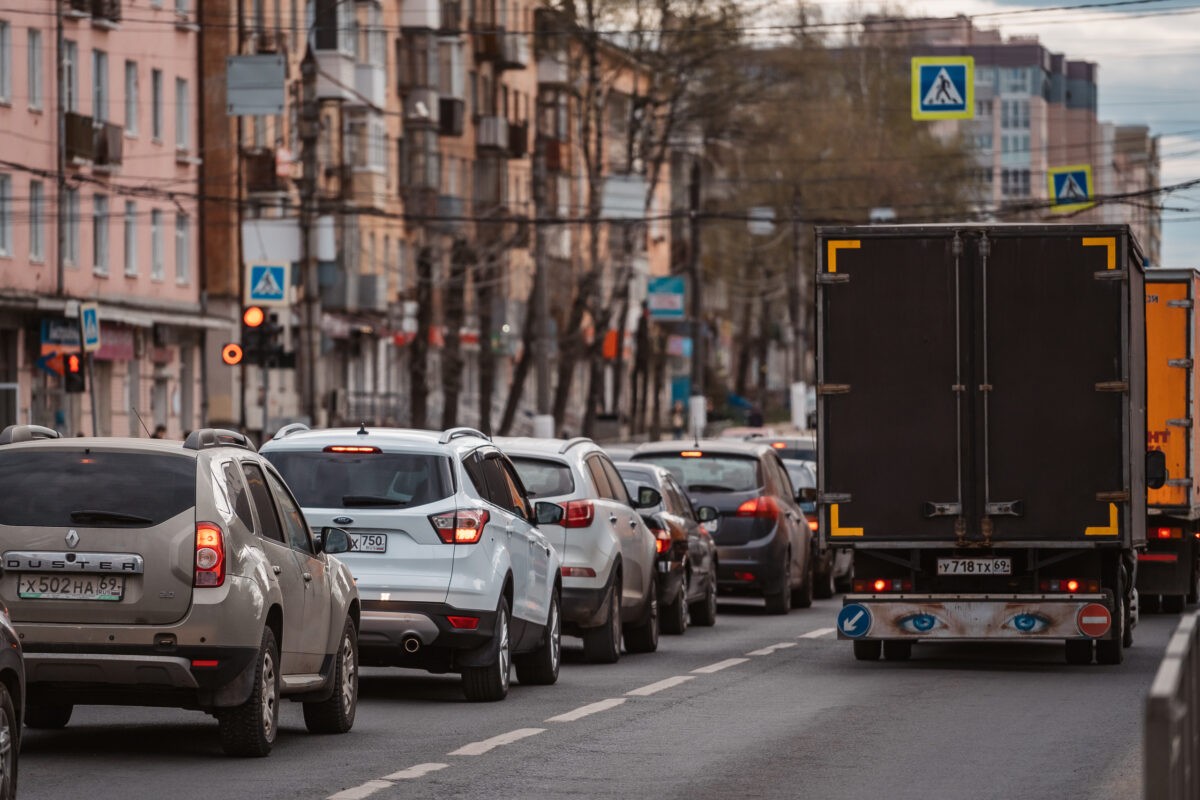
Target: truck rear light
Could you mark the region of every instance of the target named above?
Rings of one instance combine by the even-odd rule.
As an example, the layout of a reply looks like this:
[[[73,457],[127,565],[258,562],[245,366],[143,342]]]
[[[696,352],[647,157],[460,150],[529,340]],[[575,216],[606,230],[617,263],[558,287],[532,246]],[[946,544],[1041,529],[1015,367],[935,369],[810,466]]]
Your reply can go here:
[[[737,581],[752,582],[756,579],[754,574],[750,572],[740,571],[736,571],[732,574]]]
[[[447,620],[453,628],[464,630],[477,630],[481,618],[472,616],[447,616]]]
[[[573,500],[563,504],[564,516],[561,523],[564,528],[587,528],[594,522],[595,508],[592,500]]]
[[[462,509],[455,511],[432,515],[429,518],[440,539],[446,544],[472,544],[478,542],[489,519],[489,513],[482,509]]]
[[[1159,527],[1155,529],[1155,538],[1159,540],[1174,539],[1182,539],[1182,529],[1180,528]]]
[[[1176,563],[1178,560],[1178,554],[1172,553],[1138,553],[1138,562],[1165,563]]]
[[[815,533],[818,531],[819,525],[818,521],[814,518],[808,520],[808,525],[811,531]]]
[[[1039,586],[1041,591],[1048,592],[1076,593],[1081,591],[1091,593],[1100,592],[1100,581],[1093,579],[1068,579],[1060,578],[1041,580]]]
[[[775,499],[769,496],[761,496],[743,502],[736,511],[736,516],[772,519],[777,519],[779,515],[779,506]]]
[[[207,588],[223,586],[225,576],[225,552],[222,529],[216,524],[209,522],[200,522],[196,524],[193,586]]]
[[[650,528],[650,532],[654,535],[655,541],[656,553],[661,555],[669,550],[671,543],[671,537],[669,532],[663,529],[655,528]]]
[[[908,579],[892,578],[880,578],[878,579],[856,579],[853,583],[853,591],[858,592],[874,592],[879,593],[893,591],[911,591],[913,587],[912,581]]]
[[[596,573],[594,569],[589,567],[574,567],[564,566],[560,568],[560,573],[562,577],[586,578],[592,578],[596,577]]]

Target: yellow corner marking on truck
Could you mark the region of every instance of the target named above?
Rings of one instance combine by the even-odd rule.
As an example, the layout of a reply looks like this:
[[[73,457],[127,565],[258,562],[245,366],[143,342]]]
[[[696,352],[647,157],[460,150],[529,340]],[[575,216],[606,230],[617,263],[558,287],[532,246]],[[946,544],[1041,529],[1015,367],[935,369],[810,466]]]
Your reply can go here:
[[[844,528],[839,525],[839,504],[831,504],[830,509],[830,536],[863,537],[863,528],[859,527],[853,528]],[[858,246],[856,241],[855,246]]]
[[[841,249],[859,249],[861,242],[858,240],[834,240],[828,242],[827,257],[828,273],[837,273],[836,265],[837,251]]]
[[[1117,268],[1116,247],[1116,237],[1084,237],[1082,241],[1083,246],[1104,246],[1108,248],[1107,257],[1107,270],[1114,270]]]
[[[1119,512],[1116,504],[1110,502],[1109,507],[1109,521],[1107,526],[1094,526],[1085,528],[1085,535],[1090,536],[1116,536],[1119,532]]]

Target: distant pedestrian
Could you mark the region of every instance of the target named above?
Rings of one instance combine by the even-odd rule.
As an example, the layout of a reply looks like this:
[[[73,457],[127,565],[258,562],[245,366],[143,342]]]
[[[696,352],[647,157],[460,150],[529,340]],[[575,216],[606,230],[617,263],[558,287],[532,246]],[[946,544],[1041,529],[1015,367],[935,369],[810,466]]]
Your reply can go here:
[[[674,438],[679,439],[684,436],[685,428],[685,417],[683,403],[677,400],[673,405],[671,415],[671,425]]]
[[[160,439],[165,439],[167,430],[164,424],[158,424],[155,428],[151,438]]]
[[[748,414],[747,420],[747,424],[752,427],[762,427],[764,421],[762,411],[756,407],[752,407]]]

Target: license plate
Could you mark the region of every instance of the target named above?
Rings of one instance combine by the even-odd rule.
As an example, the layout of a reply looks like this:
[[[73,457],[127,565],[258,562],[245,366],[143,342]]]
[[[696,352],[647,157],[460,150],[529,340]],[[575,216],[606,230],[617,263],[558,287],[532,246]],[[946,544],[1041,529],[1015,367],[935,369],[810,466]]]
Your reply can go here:
[[[108,601],[122,601],[125,585],[125,576],[78,574],[73,575],[53,574],[19,574],[17,578],[18,582],[18,597],[25,599],[46,599]]]
[[[369,552],[382,553],[387,551],[387,538],[386,534],[358,534],[350,533],[351,552]]]
[[[937,575],[1012,575],[1012,562],[1009,558],[972,559],[938,558],[937,563]]]

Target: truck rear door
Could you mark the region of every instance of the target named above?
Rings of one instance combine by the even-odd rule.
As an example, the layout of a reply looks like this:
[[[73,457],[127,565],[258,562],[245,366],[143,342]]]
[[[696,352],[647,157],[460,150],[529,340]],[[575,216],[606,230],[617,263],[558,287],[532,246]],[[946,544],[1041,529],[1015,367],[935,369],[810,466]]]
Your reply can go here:
[[[1189,439],[1196,434],[1190,424],[1195,366],[1194,287],[1198,274],[1191,270],[1155,271],[1148,275],[1145,289],[1147,344],[1147,447],[1165,453],[1169,479],[1164,487],[1148,490],[1148,506],[1176,513],[1186,513],[1190,506],[1196,505],[1192,477],[1194,467]]]

